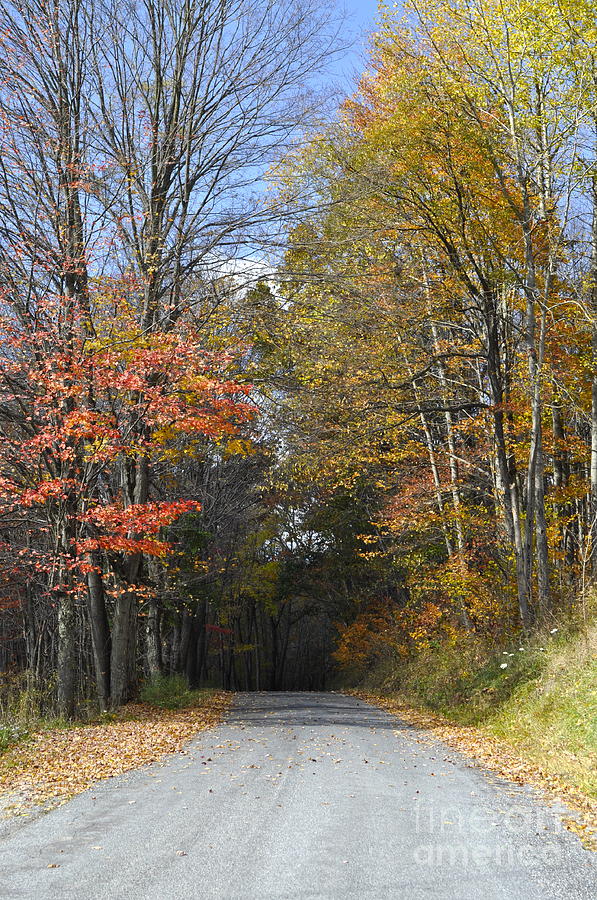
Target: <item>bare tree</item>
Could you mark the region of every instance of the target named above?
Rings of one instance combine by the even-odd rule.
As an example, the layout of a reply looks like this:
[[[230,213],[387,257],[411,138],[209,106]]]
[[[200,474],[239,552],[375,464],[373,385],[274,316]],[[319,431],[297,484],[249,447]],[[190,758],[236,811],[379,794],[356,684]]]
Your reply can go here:
[[[209,310],[220,301],[215,287],[236,257],[253,254],[261,235],[280,213],[263,198],[262,176],[280,147],[294,141],[314,108],[310,88],[327,62],[335,40],[329,12],[313,0],[144,0],[123,5],[112,0],[1,0],[0,5],[1,40],[0,277],[7,316],[33,328],[40,310],[49,308],[64,340],[71,334],[92,339],[108,314],[101,292],[89,286],[125,282],[140,334],[173,329],[196,309]],[[121,592],[112,610],[106,607],[103,574],[115,567],[99,554],[89,575],[88,604],[98,689],[102,703],[117,703],[129,697],[136,677],[137,584],[149,571],[142,554],[131,554],[115,573],[131,589]],[[142,455],[133,460],[123,457],[115,471],[90,474],[90,493],[121,494],[125,505],[144,503],[152,492],[152,459]],[[72,592],[65,591],[58,606],[59,705],[66,714],[72,711],[75,695],[76,619]],[[72,495],[50,526],[63,561],[73,552],[81,497]],[[30,426],[27,409],[21,409],[18,426],[24,434]],[[1,411],[5,424],[15,419],[14,401]],[[143,423],[131,424],[141,442],[146,436]],[[66,567],[55,575],[58,584],[67,583]],[[69,480],[64,467],[53,476]],[[92,407],[97,403],[91,392],[85,402]]]

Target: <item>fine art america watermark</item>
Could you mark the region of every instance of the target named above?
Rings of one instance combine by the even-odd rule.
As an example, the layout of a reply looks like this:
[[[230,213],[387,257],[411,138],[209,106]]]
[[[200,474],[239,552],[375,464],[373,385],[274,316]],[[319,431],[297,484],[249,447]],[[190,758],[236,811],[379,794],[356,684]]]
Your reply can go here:
[[[561,831],[561,820],[555,811],[540,807],[527,809],[501,810],[491,814],[484,809],[467,812],[452,807],[422,803],[413,810],[414,831],[421,840],[412,853],[417,865],[445,868],[449,867],[457,869],[497,867],[518,869],[540,865],[549,865],[553,858],[553,845],[551,841],[538,841],[537,836],[553,835]]]

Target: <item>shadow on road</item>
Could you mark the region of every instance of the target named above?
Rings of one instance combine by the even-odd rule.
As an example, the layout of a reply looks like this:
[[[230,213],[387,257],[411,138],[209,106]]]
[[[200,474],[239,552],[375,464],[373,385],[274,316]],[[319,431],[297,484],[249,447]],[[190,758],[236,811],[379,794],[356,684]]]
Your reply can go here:
[[[398,731],[417,731],[415,727],[352,697],[331,693],[307,692],[256,692],[237,694],[227,718],[228,724],[269,727],[336,726],[340,728],[353,727],[368,729]]]

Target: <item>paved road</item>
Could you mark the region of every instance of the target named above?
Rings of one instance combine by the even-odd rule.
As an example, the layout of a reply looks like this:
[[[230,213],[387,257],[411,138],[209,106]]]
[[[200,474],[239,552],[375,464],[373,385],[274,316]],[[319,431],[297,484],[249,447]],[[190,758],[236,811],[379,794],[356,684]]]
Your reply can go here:
[[[103,783],[43,817],[5,833],[0,842],[0,898],[76,898],[82,900],[170,900],[286,898],[444,900],[594,900],[597,896],[597,855],[584,851],[576,838],[561,827],[559,814],[538,802],[531,792],[500,780],[397,719],[352,698],[336,694],[276,693],[239,695],[226,724],[199,736],[186,753],[170,757],[165,765],[153,766]]]

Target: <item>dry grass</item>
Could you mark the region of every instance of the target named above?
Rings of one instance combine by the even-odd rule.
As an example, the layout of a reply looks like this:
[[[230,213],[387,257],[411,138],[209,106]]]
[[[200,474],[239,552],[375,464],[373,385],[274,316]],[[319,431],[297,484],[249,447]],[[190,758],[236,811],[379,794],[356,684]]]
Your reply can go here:
[[[519,686],[483,725],[488,732],[507,741],[519,752],[572,787],[580,790],[597,801],[597,624],[570,643],[554,647],[548,655],[544,669],[539,677]]]

